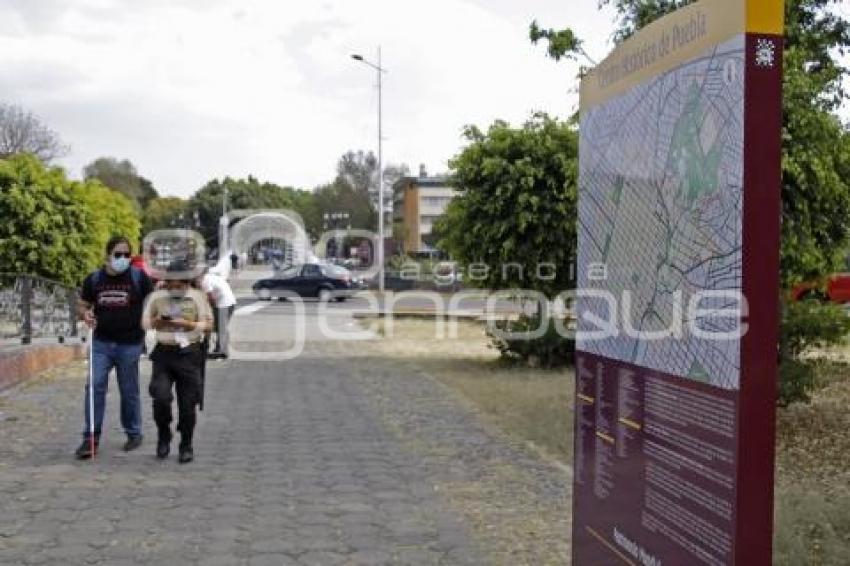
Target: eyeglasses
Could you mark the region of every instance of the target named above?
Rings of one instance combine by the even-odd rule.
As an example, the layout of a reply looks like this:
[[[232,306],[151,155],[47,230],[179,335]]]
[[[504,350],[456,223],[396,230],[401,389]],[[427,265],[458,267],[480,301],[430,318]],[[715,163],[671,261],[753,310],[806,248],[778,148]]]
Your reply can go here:
[[[112,257],[116,259],[123,258],[131,258],[131,254],[128,252],[116,252],[112,254]]]

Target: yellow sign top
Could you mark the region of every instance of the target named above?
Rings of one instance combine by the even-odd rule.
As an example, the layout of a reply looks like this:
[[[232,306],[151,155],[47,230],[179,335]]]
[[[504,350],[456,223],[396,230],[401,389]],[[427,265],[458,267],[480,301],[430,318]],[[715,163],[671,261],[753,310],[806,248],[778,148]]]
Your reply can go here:
[[[780,35],[784,33],[784,0],[744,0],[746,4],[747,16],[747,25],[746,30],[748,33]]]
[[[784,0],[702,0],[674,12],[650,24],[621,44],[601,63],[584,77],[581,84],[581,107],[585,109],[599,104],[655,76],[696,57],[716,45],[742,33],[781,34],[783,30],[784,12]]]

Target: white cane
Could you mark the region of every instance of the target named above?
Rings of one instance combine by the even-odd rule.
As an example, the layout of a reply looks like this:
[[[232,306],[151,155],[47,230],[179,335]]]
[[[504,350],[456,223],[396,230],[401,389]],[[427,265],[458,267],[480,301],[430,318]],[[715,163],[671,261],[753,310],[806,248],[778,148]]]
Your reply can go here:
[[[89,328],[88,339],[88,405],[89,411],[88,430],[90,446],[91,458],[94,461],[96,448],[94,434],[94,404],[93,381],[93,328]]]

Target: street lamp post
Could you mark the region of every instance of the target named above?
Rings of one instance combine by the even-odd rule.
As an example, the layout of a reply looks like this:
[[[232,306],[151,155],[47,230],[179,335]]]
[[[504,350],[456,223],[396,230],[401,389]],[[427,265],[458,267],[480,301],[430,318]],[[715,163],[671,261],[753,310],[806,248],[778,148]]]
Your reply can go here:
[[[377,64],[372,63],[364,58],[362,55],[356,54],[350,55],[353,59],[361,62],[376,70],[377,74],[378,100],[378,212],[378,218],[379,224],[378,228],[379,238],[379,242],[377,252],[377,258],[379,270],[378,275],[378,283],[379,291],[383,292],[385,287],[384,258],[384,191],[382,157],[382,77],[383,73],[387,72],[381,65],[381,49],[378,45],[377,56]]]

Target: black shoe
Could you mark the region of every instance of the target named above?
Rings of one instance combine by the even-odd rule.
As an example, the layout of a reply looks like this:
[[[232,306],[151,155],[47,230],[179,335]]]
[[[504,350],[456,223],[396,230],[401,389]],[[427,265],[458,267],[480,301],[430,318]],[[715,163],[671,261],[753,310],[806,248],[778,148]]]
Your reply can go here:
[[[95,439],[93,444],[90,437],[86,437],[78,448],[75,453],[76,458],[82,460],[89,459],[96,455],[99,443],[99,439]]]
[[[129,452],[134,450],[138,448],[142,445],[143,439],[143,435],[139,435],[135,436],[129,436],[123,448],[124,452]]]
[[[170,442],[160,439],[157,444],[156,455],[158,459],[165,459],[169,456],[170,450]]]
[[[193,453],[193,448],[190,446],[183,446],[181,445],[179,449],[179,455],[178,462],[181,464],[185,464],[193,461],[194,456]]]
[[[170,444],[172,437],[170,430],[164,430],[159,432],[156,453],[157,458],[162,459],[167,458],[170,452]]]

